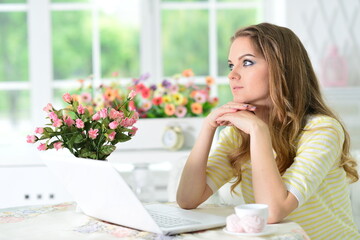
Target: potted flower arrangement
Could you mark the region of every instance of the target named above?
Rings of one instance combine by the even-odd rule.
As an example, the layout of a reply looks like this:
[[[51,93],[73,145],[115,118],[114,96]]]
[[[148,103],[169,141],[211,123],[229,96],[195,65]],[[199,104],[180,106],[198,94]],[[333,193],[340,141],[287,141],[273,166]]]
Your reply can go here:
[[[118,102],[116,106],[110,107],[104,107],[96,111],[90,106],[82,105],[79,101],[78,97],[72,96],[68,93],[63,95],[63,99],[67,106],[59,110],[55,109],[50,102],[44,109],[50,122],[47,125],[47,127],[39,127],[35,129],[35,135],[27,135],[27,143],[41,142],[37,150],[44,151],[50,149],[54,149],[58,150],[64,148],[68,149],[75,157],[101,160],[105,160],[116,148],[116,143],[129,141],[136,133],[137,129],[134,125],[138,119],[138,113],[133,110],[128,110],[126,106],[136,95],[135,91],[130,91],[124,102]]]

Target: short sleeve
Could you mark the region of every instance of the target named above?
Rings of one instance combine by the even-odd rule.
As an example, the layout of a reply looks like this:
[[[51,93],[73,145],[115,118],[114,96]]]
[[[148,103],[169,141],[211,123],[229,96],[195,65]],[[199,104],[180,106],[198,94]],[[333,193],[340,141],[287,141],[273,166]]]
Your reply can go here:
[[[219,139],[215,147],[211,153],[209,157],[206,171],[207,177],[207,183],[214,193],[223,185],[232,179],[233,175],[233,170],[229,160],[228,156],[238,145],[239,137],[233,127],[227,127],[221,131],[219,135]]]
[[[325,178],[335,165],[339,163],[342,151],[344,139],[344,132],[339,122],[332,118],[324,116],[311,118],[306,125],[299,139],[296,156],[293,163],[286,171],[283,176],[284,181],[287,187],[288,191],[295,195],[299,203],[299,207],[309,199],[316,191]]]

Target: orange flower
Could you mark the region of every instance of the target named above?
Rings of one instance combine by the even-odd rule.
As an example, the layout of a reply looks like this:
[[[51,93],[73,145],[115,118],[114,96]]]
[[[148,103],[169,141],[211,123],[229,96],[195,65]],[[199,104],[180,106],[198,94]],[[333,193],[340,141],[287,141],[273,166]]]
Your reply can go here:
[[[195,103],[197,102],[191,104],[191,109],[194,114],[201,114],[203,111],[202,105],[199,103]]]
[[[113,89],[109,88],[107,88],[104,94],[104,98],[109,101],[114,101],[117,96],[117,91]]]
[[[195,98],[195,97],[198,92],[198,91],[195,90],[191,92],[190,95],[191,98]]]
[[[169,116],[171,116],[175,114],[175,108],[174,104],[166,104],[165,107],[165,114]]]
[[[210,86],[214,84],[215,82],[214,78],[210,76],[207,76],[205,79],[207,85]]]
[[[190,77],[194,76],[194,74],[192,70],[193,69],[187,69],[183,71],[182,74],[184,77]]]

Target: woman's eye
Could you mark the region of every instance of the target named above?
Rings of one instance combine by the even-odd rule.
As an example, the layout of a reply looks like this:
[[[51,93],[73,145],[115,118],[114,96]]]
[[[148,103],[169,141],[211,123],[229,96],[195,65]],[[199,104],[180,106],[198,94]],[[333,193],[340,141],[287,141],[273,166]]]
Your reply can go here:
[[[232,64],[228,64],[229,69],[232,71],[234,67],[234,65]]]
[[[254,64],[252,61],[248,60],[244,60],[243,65],[244,66],[250,66]]]

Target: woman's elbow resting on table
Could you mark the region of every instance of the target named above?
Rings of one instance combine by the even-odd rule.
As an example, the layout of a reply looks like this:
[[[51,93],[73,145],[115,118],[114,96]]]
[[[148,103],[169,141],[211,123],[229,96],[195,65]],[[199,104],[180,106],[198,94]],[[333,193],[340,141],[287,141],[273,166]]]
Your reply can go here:
[[[185,209],[194,209],[207,200],[212,194],[212,190],[206,185],[205,189],[201,195],[196,196],[192,193],[186,192],[188,193],[181,192],[178,190],[176,197],[177,204],[182,208]]]
[[[278,223],[282,221],[284,219],[292,212],[298,207],[298,201],[295,196],[291,193],[289,193],[286,200],[283,202],[275,204],[269,204],[269,212],[268,223],[271,224]]]

